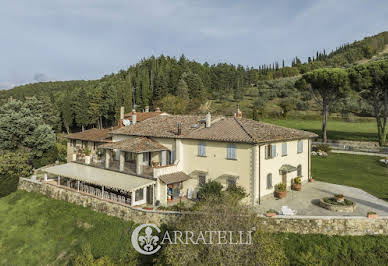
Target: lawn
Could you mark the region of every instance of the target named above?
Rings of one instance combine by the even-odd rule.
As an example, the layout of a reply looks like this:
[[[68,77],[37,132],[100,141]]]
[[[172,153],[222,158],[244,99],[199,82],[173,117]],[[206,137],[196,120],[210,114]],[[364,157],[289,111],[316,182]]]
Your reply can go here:
[[[74,258],[79,255],[83,247],[90,247],[92,255],[97,258],[104,256],[110,257],[112,261],[121,265],[135,265],[134,260],[139,257],[130,244],[130,236],[135,224],[99,213],[93,212],[87,208],[48,198],[39,194],[19,191],[0,199],[0,265],[63,265],[72,264]],[[274,234],[284,243],[288,264],[295,265],[383,265],[388,259],[388,236],[335,236],[284,234]],[[147,263],[150,258],[141,257],[139,263]]]
[[[342,140],[370,141],[378,141],[377,136],[377,127],[375,121],[359,122],[349,122],[343,121],[334,120],[328,121],[327,128],[327,135],[329,139]],[[315,133],[321,136],[322,124],[321,120],[286,119],[265,119],[262,121],[274,124],[287,127],[292,128],[310,131]]]
[[[342,154],[330,153],[327,158],[317,157],[312,156],[312,175],[314,179],[331,183],[352,186],[362,189],[377,197],[388,201],[388,169],[377,161],[382,158],[380,157],[360,155]]]

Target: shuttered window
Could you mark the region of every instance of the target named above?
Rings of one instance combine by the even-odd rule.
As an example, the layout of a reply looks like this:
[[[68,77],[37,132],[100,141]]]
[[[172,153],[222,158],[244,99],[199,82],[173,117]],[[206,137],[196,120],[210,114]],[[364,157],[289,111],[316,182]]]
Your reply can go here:
[[[270,144],[266,146],[265,147],[265,158],[268,159],[275,158],[277,154],[276,149],[276,144]]]
[[[303,141],[301,140],[299,140],[297,146],[297,151],[298,153],[302,153],[303,151]]]
[[[227,159],[236,159],[236,145],[234,144],[228,144],[227,147]]]
[[[204,142],[200,142],[198,145],[198,156],[206,156],[206,144]]]
[[[282,156],[286,156],[287,154],[287,143],[282,143]]]
[[[299,165],[297,167],[297,175],[298,177],[302,177],[302,167],[303,166]]]

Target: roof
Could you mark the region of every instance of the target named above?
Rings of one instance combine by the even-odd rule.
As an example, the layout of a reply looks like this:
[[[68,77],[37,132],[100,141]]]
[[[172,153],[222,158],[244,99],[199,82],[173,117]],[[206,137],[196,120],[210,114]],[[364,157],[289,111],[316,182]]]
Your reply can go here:
[[[179,182],[185,181],[190,179],[190,176],[189,176],[183,172],[177,172],[173,173],[160,176],[159,179],[166,184],[178,183]]]
[[[126,174],[94,167],[90,166],[83,165],[76,163],[68,163],[66,164],[58,165],[47,168],[43,170],[48,173],[73,179],[82,181],[93,184],[107,187],[111,188],[115,188],[122,189],[126,191],[131,191],[151,185],[156,183],[155,181],[148,179]]]
[[[141,122],[147,119],[158,116],[162,114],[166,114],[167,113],[157,112],[136,112],[136,120],[137,122]],[[133,112],[131,112],[124,115],[125,120],[126,119],[132,121],[132,116]]]
[[[243,118],[218,116],[212,118],[212,125],[207,129],[202,121],[204,120],[204,116],[181,115],[165,115],[151,118],[138,124],[123,127],[119,129],[112,131],[112,134],[117,134],[137,136],[176,138],[221,141],[226,142],[255,143],[263,143],[277,141],[311,138],[319,136],[310,132],[279,126],[261,122]],[[178,135],[177,125],[179,121],[181,124],[181,135]]]
[[[72,139],[89,141],[100,142],[110,142],[111,140],[111,135],[108,133],[112,130],[110,129],[98,129],[95,128],[87,130],[80,132],[74,133],[66,135],[65,138]]]
[[[145,137],[138,137],[134,138],[131,138],[116,142],[113,142],[101,145],[99,148],[112,149],[116,149],[128,152],[136,153],[151,152],[159,151],[168,150],[166,147],[155,141]]]

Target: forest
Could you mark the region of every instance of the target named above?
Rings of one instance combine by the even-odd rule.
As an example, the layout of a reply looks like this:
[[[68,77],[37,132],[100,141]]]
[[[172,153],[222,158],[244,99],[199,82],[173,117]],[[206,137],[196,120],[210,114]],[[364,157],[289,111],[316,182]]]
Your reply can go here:
[[[218,108],[210,103],[224,102],[237,104],[244,101],[247,95],[253,99],[252,103],[248,106],[243,105],[243,111],[246,117],[257,119],[266,115],[264,106],[267,101],[275,98],[279,98],[278,104],[281,115],[286,115],[290,109],[297,110],[308,110],[312,106],[309,101],[313,100],[313,93],[309,90],[300,89],[296,83],[303,74],[322,68],[342,68],[349,69],[363,61],[386,60],[388,56],[384,54],[375,59],[376,55],[380,55],[388,43],[388,32],[383,32],[377,35],[342,45],[331,52],[319,51],[304,63],[296,56],[289,67],[283,62],[277,62],[267,65],[261,65],[257,68],[221,63],[211,65],[190,60],[183,55],[178,58],[161,55],[157,57],[152,56],[116,73],[105,76],[98,80],[86,81],[81,80],[34,83],[21,86],[8,90],[0,92],[0,100],[3,104],[8,101],[10,97],[21,100],[34,96],[39,100],[47,103],[60,118],[60,122],[51,125],[55,131],[60,132],[64,131],[69,132],[94,127],[107,127],[117,124],[120,106],[124,106],[127,113],[134,108],[141,112],[147,105],[152,108],[159,107],[164,111],[175,114],[201,113],[208,111],[230,115],[232,114],[230,108]],[[353,113],[360,116],[373,116],[373,107],[364,99],[357,94],[353,93],[332,104],[330,111]]]

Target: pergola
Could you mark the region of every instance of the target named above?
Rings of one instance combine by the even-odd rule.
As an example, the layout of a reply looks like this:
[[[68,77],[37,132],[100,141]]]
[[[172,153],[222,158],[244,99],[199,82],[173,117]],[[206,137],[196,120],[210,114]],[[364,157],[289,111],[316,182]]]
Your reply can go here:
[[[98,187],[101,187],[101,191],[97,192],[103,199],[111,196],[107,191],[119,191],[126,192],[130,197],[130,205],[138,205],[146,203],[146,188],[151,186],[153,192],[156,181],[149,179],[117,172],[113,171],[108,171],[100,168],[84,165],[77,163],[68,163],[66,164],[49,167],[44,170],[46,173],[54,175],[58,177],[58,185],[61,185],[61,177],[69,178],[69,179],[77,181],[76,187],[78,191],[87,184],[91,184]],[[141,200],[136,201],[136,194],[138,192],[144,196]],[[152,194],[152,199],[155,197]],[[154,200],[152,200],[153,204]]]

